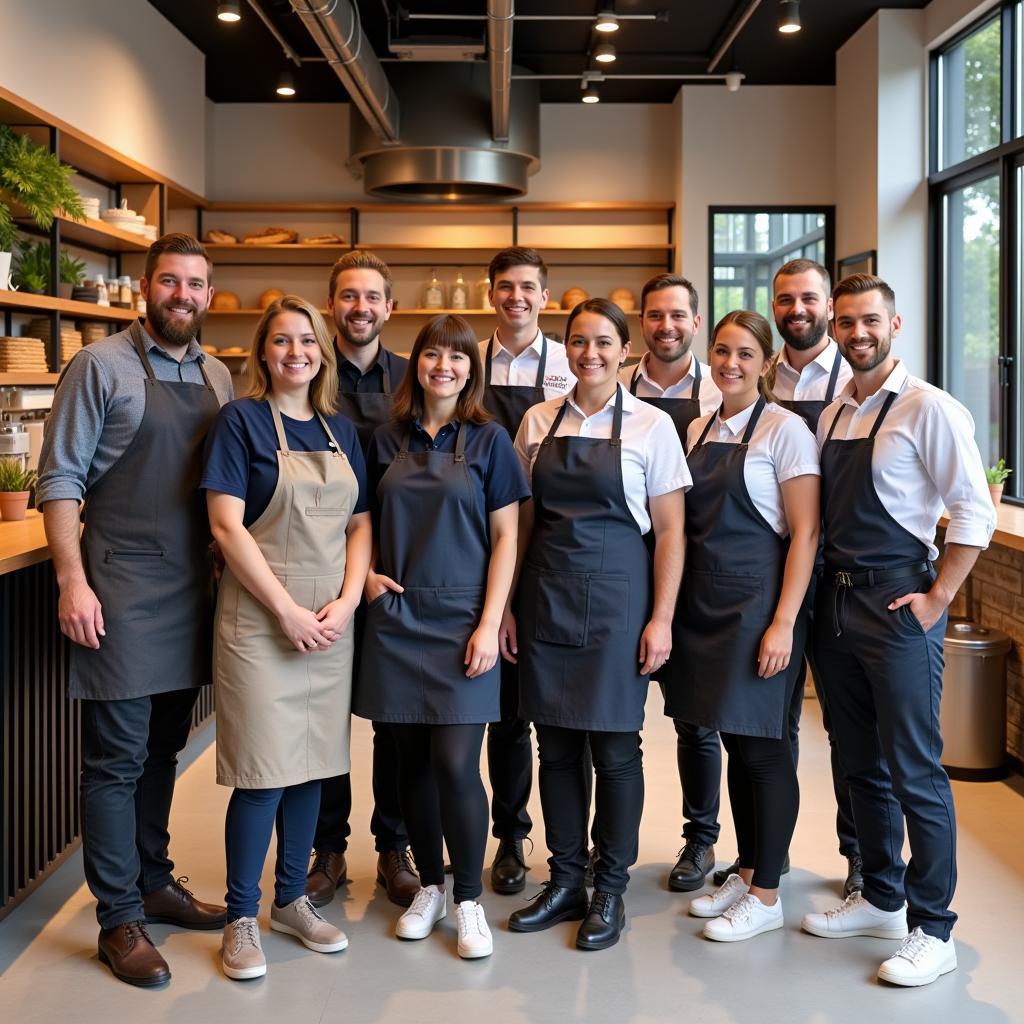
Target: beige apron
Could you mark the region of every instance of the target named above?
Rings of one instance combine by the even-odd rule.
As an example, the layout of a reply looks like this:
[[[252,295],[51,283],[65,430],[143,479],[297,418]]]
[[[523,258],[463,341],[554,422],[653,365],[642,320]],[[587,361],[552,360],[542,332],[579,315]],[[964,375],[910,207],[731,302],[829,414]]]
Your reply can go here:
[[[342,637],[328,649],[301,654],[285,636],[275,615],[244,588],[228,568],[220,582],[215,621],[214,672],[217,715],[217,783],[251,789],[282,787],[350,772],[350,716],[353,633],[351,621]],[[315,612],[340,595],[346,563],[346,527],[358,497],[358,484],[353,470],[323,418],[317,414],[333,448],[322,452],[290,452],[277,404],[268,398],[278,440],[278,482],[266,510],[248,529],[274,574],[298,604]]]

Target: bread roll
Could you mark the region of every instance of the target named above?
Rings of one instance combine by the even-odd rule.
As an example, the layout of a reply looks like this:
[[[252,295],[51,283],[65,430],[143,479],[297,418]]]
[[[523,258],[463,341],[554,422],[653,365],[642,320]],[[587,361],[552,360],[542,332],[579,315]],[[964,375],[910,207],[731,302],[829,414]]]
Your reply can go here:
[[[236,293],[229,291],[215,291],[210,304],[211,311],[233,311],[241,309],[241,302],[239,297]]]
[[[563,294],[561,302],[563,309],[570,310],[581,302],[586,301],[589,297],[588,293],[579,287],[574,287],[569,289]]]
[[[227,232],[217,229],[212,229],[206,232],[203,240],[208,243],[225,244],[237,244],[238,240],[237,237]]]
[[[344,244],[342,237],[333,233],[326,233],[309,236],[302,240],[301,244],[310,245],[339,245]]]
[[[269,227],[260,231],[248,234],[243,239],[243,244],[258,245],[283,244],[295,243],[298,238],[297,232],[287,229],[276,227]]]
[[[264,311],[274,302],[282,298],[285,294],[282,290],[275,288],[271,288],[264,291],[259,298],[259,308]]]
[[[636,307],[636,300],[634,294],[630,289],[624,287],[620,287],[612,290],[609,296],[610,301],[619,307],[623,312],[628,313],[634,311]]]

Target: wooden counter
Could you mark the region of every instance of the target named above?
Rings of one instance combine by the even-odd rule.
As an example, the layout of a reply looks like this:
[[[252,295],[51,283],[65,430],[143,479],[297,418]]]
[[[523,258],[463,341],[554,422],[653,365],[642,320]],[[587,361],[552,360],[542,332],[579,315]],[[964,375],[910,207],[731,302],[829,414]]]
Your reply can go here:
[[[1024,552],[1024,507],[1001,502],[997,509],[997,525],[991,543],[1019,551]],[[948,526],[949,520],[948,513],[944,512],[938,524],[944,529]]]
[[[16,522],[0,521],[0,575],[8,573],[48,560],[50,556],[44,531],[42,514],[35,510],[28,510],[25,520]]]

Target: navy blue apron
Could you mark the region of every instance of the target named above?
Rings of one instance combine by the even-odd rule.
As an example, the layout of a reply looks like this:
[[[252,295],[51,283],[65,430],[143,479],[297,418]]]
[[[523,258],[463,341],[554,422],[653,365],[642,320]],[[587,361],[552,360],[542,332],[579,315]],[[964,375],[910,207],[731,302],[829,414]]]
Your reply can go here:
[[[843,358],[837,346],[837,350],[831,370],[825,397],[821,400],[774,399],[777,404],[799,415],[807,424],[812,433],[816,434],[818,424],[820,417],[829,404],[833,401]]]
[[[684,450],[687,451],[687,432],[691,423],[702,415],[699,398],[702,378],[701,365],[694,355],[690,355],[694,362],[694,376],[690,398],[643,397],[636,395],[640,373],[640,363],[636,367],[631,378],[629,388],[631,394],[646,403],[667,413],[672,420]]]
[[[543,384],[545,374],[548,349],[548,339],[542,335],[543,340],[541,353],[534,385],[496,385],[491,382],[493,338],[488,341],[485,365],[485,389],[483,399],[484,406],[505,429],[514,440],[526,411],[533,406],[546,400]]]

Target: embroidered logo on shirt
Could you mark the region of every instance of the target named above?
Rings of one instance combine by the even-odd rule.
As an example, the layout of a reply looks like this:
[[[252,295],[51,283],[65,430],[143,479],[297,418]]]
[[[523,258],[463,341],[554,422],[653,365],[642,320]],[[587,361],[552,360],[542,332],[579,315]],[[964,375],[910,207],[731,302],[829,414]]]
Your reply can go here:
[[[549,374],[544,377],[543,387],[555,390],[564,391],[568,389],[569,383],[567,377],[559,375],[551,375]]]

